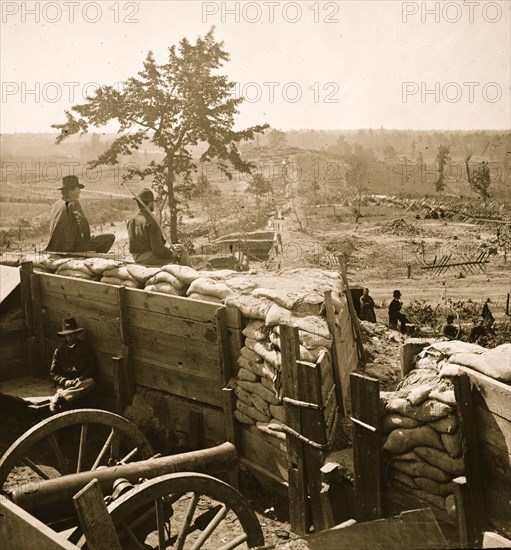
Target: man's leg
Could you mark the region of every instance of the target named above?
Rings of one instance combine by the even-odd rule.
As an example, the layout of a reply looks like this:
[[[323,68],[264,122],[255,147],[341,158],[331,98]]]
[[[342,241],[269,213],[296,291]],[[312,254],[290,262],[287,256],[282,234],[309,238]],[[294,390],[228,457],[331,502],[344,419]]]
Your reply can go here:
[[[82,380],[76,385],[69,388],[66,388],[59,391],[60,395],[65,398],[68,404],[75,401],[80,398],[89,393],[93,390],[96,385],[95,380],[91,378],[87,378]]]
[[[115,234],[102,234],[92,237],[88,245],[87,249],[93,251],[100,253],[108,253],[110,250],[115,240]]]

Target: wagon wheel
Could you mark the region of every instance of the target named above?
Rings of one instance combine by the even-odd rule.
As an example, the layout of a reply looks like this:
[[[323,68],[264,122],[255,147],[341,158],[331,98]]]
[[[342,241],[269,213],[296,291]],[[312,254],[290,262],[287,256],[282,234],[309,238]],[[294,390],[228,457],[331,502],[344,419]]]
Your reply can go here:
[[[18,484],[43,479],[49,479],[83,471],[93,471],[99,467],[137,460],[147,459],[154,455],[151,446],[141,431],[133,424],[119,415],[98,409],[77,409],[58,414],[37,424],[15,441],[5,453],[0,461],[0,486],[4,492],[13,490]],[[22,473],[23,482],[20,481],[19,467],[29,470]]]
[[[264,537],[258,520],[245,498],[236,490],[222,481],[208,475],[196,473],[178,473],[158,477],[140,484],[111,504],[108,508],[121,543],[121,548],[140,550],[154,549],[163,550],[168,548],[197,550],[198,548],[228,550],[242,546],[250,548],[264,546]],[[81,547],[85,547],[86,543],[83,536],[77,544]],[[217,529],[222,523],[224,528]]]

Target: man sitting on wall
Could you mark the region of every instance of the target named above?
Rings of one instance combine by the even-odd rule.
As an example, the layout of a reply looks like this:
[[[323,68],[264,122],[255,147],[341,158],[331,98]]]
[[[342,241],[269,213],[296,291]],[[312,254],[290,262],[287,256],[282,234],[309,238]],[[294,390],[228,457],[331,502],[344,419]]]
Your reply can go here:
[[[114,243],[115,235],[111,234],[106,234],[91,236],[89,223],[79,202],[80,192],[84,187],[74,175],[63,177],[61,189],[62,199],[56,202],[53,206],[50,218],[50,239],[45,251],[54,252],[83,252],[88,251],[100,253],[107,253]]]
[[[161,229],[152,213],[154,210],[154,195],[152,191],[146,188],[141,191],[135,198],[139,209],[138,213],[131,219],[128,222],[129,250],[136,262],[144,265],[157,266],[161,266],[170,263],[176,263],[189,266],[191,265],[190,260],[186,251],[182,245],[178,244],[168,246],[163,236]]]
[[[89,344],[78,339],[77,335],[85,329],[78,327],[75,318],[63,319],[63,328],[57,334],[64,337],[64,342],[55,350],[50,370],[50,377],[58,387],[56,394],[50,399],[50,411],[54,413],[67,409],[71,403],[81,398],[95,388],[94,375],[97,369],[97,362],[94,352]]]

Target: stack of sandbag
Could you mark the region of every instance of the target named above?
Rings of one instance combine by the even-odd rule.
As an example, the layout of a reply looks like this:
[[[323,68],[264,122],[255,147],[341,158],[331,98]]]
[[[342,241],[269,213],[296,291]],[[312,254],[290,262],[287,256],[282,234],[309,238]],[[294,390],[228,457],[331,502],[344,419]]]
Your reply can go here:
[[[383,447],[387,461],[386,476],[387,486],[409,493],[431,505],[433,510],[440,510],[455,519],[455,511],[452,480],[464,474],[464,464],[462,456],[462,443],[456,415],[456,406],[453,383],[447,378],[442,378],[436,368],[415,368],[400,383],[395,392],[381,392],[383,411],[382,423]]]
[[[122,266],[110,268],[102,272],[101,282],[108,284],[123,286],[131,288],[143,288],[143,284],[133,277],[127,267],[120,265]]]
[[[98,275],[92,271],[85,261],[80,259],[68,259],[65,262],[63,258],[56,271],[58,275],[76,278],[88,280],[98,280]]]
[[[154,292],[158,292],[178,296],[185,296],[189,287],[195,280],[200,278],[200,273],[191,267],[174,264],[169,264],[157,269],[159,271],[155,273],[145,282],[145,290]]]

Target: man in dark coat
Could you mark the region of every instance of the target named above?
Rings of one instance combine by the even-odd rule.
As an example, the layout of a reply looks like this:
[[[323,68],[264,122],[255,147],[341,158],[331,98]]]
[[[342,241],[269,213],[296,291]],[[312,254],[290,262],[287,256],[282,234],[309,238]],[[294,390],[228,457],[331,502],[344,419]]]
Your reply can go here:
[[[371,322],[376,324],[375,305],[374,301],[369,294],[369,290],[370,289],[366,288],[363,290],[363,294],[360,298],[360,306],[361,312],[360,319]]]
[[[454,316],[450,314],[446,316],[446,321],[443,325],[441,329],[442,335],[446,337],[450,340],[459,339],[461,336],[461,329],[456,327],[453,323],[454,321]]]
[[[82,252],[89,251],[101,253],[107,253],[114,243],[115,235],[111,234],[105,234],[91,237],[90,226],[79,202],[80,192],[84,187],[75,176],[64,176],[61,189],[62,199],[53,204],[50,220],[50,238],[46,250],[52,252]]]
[[[402,303],[400,299],[401,297],[401,293],[398,289],[393,292],[393,300],[390,302],[388,310],[389,312],[389,328],[397,330],[397,326],[398,320],[400,323],[400,329],[401,333],[406,334],[407,330],[406,326],[409,322],[405,315],[401,313]]]
[[[190,261],[187,253],[183,246],[179,244],[167,246],[160,227],[152,214],[154,210],[154,195],[152,191],[146,188],[141,191],[136,197],[137,205],[139,206],[139,210],[135,216],[128,221],[129,250],[136,262],[146,265],[159,266],[171,263],[177,263],[190,266]]]
[[[50,377],[57,386],[57,391],[50,401],[50,411],[55,412],[65,410],[71,402],[75,401],[91,391],[95,386],[94,374],[97,369],[97,362],[94,352],[89,344],[78,339],[77,335],[85,329],[78,327],[75,318],[63,319],[62,331],[56,333],[66,340],[55,350],[50,369]]]

